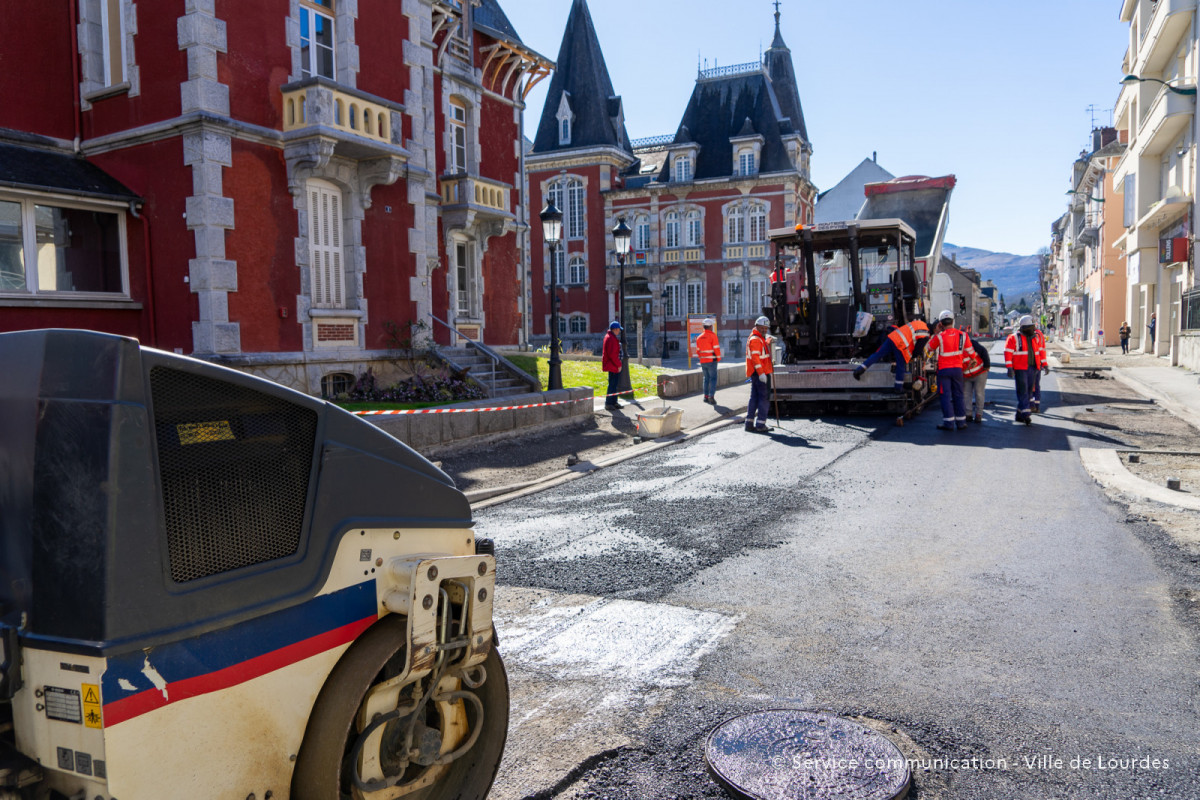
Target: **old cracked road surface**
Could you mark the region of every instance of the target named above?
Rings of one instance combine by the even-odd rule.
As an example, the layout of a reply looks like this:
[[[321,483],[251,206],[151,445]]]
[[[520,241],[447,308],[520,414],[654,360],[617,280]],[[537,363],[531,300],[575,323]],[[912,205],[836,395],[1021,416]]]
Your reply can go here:
[[[917,798],[1200,798],[1200,717],[1197,713],[1200,639],[1188,591],[1196,576],[1155,526],[1125,516],[1088,478],[1075,451],[1078,446],[1113,446],[1102,434],[1074,425],[1047,378],[1048,412],[1031,428],[1011,424],[1012,385],[996,370],[988,390],[996,418],[961,433],[939,433],[934,410],[902,429],[874,420],[788,420],[769,438],[730,428],[478,514],[478,534],[495,538],[500,569],[498,629],[512,684],[512,731],[492,798],[722,798],[704,771],[703,742],[713,725],[745,711],[784,707],[827,710],[877,726],[913,760]]]

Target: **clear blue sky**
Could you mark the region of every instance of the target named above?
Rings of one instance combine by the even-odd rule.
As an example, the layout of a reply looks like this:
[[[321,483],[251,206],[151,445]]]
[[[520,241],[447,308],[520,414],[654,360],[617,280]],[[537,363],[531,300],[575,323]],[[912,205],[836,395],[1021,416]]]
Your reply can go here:
[[[894,174],[957,175],[959,183],[952,200],[949,240],[955,244],[1026,255],[1049,243],[1050,224],[1065,211],[1072,163],[1089,143],[1093,104],[1097,126],[1110,124],[1129,36],[1116,0],[781,0],[782,34],[791,50],[813,151],[813,178],[820,190],[829,189],[875,150],[880,164]],[[623,96],[631,138],[674,133],[694,86],[698,58],[713,66],[754,62],[772,41],[774,5],[768,0],[588,0],[616,92]],[[572,0],[499,0],[525,44],[551,59],[556,59]],[[545,101],[546,79],[530,94],[525,131],[532,138]]]

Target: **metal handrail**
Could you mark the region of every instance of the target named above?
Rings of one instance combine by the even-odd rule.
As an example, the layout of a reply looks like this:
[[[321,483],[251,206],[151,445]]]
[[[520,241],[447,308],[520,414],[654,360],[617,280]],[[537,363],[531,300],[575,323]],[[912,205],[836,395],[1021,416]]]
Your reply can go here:
[[[487,357],[491,361],[490,390],[493,395],[496,390],[496,373],[498,367],[515,374],[531,386],[539,387],[539,381],[526,373],[515,365],[483,343],[467,336],[452,325],[429,312],[429,317],[435,322],[443,326]]]

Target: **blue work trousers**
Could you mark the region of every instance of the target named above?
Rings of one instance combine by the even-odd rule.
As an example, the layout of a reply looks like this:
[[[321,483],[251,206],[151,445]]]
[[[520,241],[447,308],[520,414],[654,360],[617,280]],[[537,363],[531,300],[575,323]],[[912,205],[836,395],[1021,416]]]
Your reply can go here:
[[[620,404],[616,395],[619,390],[619,382],[620,372],[608,372],[608,377],[607,396],[605,402],[606,406],[615,406]]]
[[[944,424],[953,427],[966,422],[966,413],[964,397],[964,377],[962,368],[938,369],[938,377],[939,397],[943,413]]]
[[[894,356],[895,368],[895,385],[896,390],[902,390],[904,385],[907,365],[902,353],[890,339],[885,339],[880,348],[863,362],[864,367],[869,367],[890,355]]]
[[[766,425],[769,414],[770,384],[761,380],[759,375],[755,374],[751,379],[751,391],[745,421],[746,426],[756,425],[760,427]]]
[[[703,375],[703,390],[704,396],[709,398],[714,397],[717,386],[717,374],[718,368],[716,360],[711,362],[701,363],[701,367]]]
[[[1014,377],[1016,386],[1017,402],[1017,408],[1016,417],[1017,421],[1022,421],[1031,415],[1031,399],[1038,379],[1039,371],[1036,367],[1024,370],[1014,369]]]

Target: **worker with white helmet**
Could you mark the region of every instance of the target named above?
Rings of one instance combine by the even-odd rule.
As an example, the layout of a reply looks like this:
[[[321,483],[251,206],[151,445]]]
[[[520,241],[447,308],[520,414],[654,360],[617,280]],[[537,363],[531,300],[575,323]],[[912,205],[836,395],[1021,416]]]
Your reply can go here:
[[[1025,315],[1019,319],[1018,328],[1007,339],[1005,349],[1005,360],[1009,376],[1015,380],[1017,399],[1016,421],[1031,425],[1032,405],[1033,396],[1037,385],[1040,371],[1049,372],[1044,339],[1036,328],[1031,315]]]
[[[944,419],[937,429],[951,431],[967,428],[964,389],[963,355],[970,344],[966,334],[954,328],[954,313],[944,309],[939,315],[935,331],[926,347],[926,352],[930,358],[936,358],[939,395]]]
[[[746,351],[746,375],[750,378],[751,392],[745,419],[745,428],[747,432],[766,433],[772,429],[766,425],[769,413],[770,381],[773,373],[772,348],[773,339],[769,335],[770,321],[764,316],[760,316],[755,321],[754,329],[749,338]]]
[[[703,375],[703,382],[704,402],[715,405],[715,392],[717,384],[718,363],[721,358],[720,340],[714,331],[715,320],[710,317],[703,321],[703,332],[696,338],[696,348],[698,357]]]

